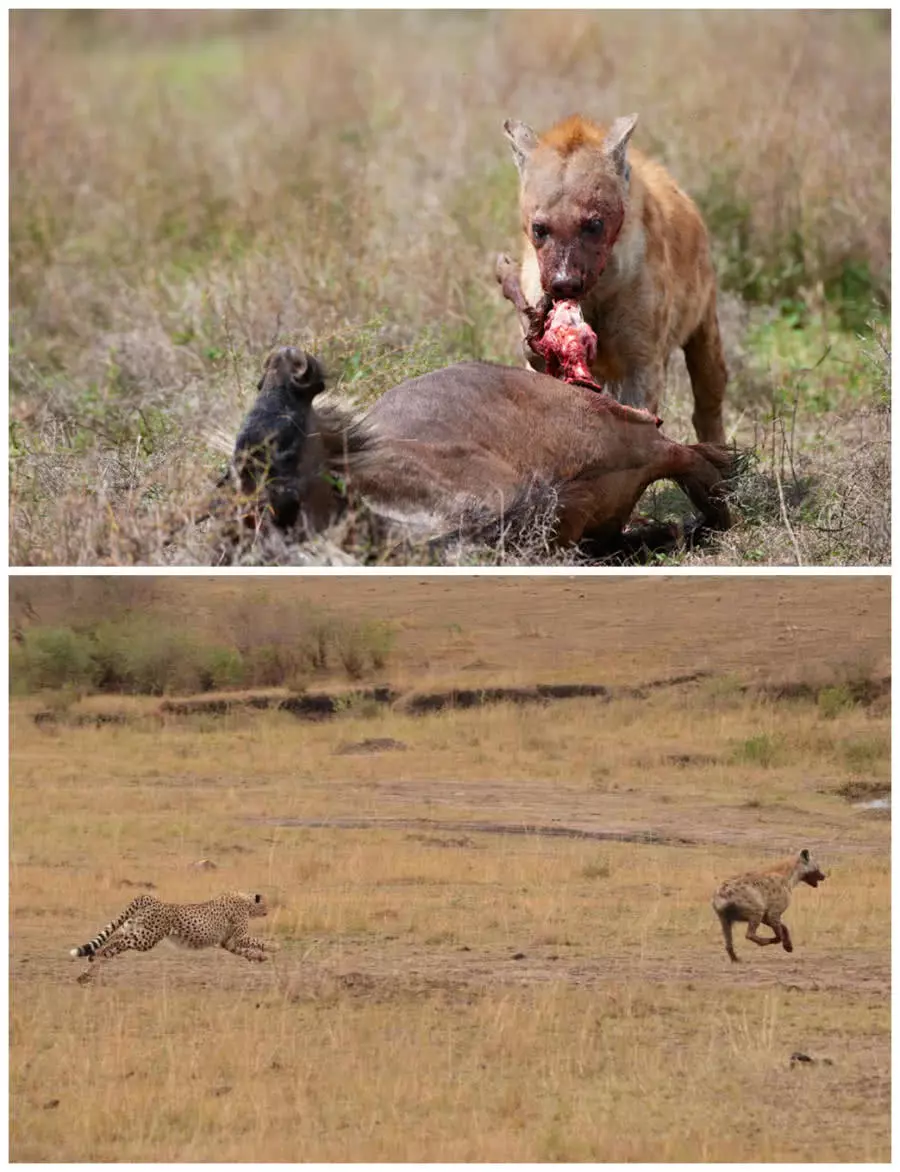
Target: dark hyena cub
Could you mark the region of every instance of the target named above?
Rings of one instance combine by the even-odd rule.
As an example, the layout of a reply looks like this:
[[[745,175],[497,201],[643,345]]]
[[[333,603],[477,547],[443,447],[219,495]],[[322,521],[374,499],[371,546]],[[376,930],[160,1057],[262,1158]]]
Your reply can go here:
[[[786,952],[794,951],[790,934],[781,917],[788,907],[794,887],[801,881],[815,888],[826,876],[812,859],[808,850],[804,849],[797,856],[756,872],[751,872],[725,881],[716,892],[712,903],[721,923],[727,953],[733,962],[740,960],[733,949],[732,927],[735,922],[748,923],[747,938],[760,946],[781,943]],[[767,925],[776,934],[772,937],[760,937],[757,933],[761,924]]]

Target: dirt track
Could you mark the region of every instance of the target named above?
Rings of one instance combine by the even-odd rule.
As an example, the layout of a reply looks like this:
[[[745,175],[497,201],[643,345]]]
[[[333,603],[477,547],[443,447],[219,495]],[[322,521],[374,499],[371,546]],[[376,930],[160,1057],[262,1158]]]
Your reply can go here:
[[[163,946],[148,955],[130,954],[105,966],[88,988],[158,988],[164,983],[193,988],[231,989],[249,996],[283,996],[302,1001],[327,1000],[339,992],[378,1001],[419,998],[439,994],[470,999],[501,987],[528,987],[553,982],[590,988],[638,982],[728,985],[735,988],[778,987],[793,992],[845,992],[866,997],[890,996],[890,954],[887,946],[883,956],[832,954],[818,955],[814,972],[804,956],[802,939],[791,956],[778,949],[757,950],[738,933],[736,941],[741,964],[731,965],[722,949],[686,949],[676,957],[654,954],[651,940],[644,955],[606,950],[595,956],[558,944],[523,944],[519,947],[422,946],[403,941],[346,938],[337,943],[313,939],[285,945],[270,964],[254,965],[214,951],[195,955]],[[85,965],[67,958],[58,948],[29,947],[23,940],[10,958],[12,971],[21,979],[70,984]]]

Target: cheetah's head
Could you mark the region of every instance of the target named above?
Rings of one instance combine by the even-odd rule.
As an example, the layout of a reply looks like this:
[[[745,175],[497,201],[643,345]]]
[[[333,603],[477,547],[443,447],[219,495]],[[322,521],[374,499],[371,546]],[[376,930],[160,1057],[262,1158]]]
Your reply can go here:
[[[252,918],[268,916],[268,907],[264,896],[258,893],[250,893],[240,892],[241,897],[247,902],[250,917]]]

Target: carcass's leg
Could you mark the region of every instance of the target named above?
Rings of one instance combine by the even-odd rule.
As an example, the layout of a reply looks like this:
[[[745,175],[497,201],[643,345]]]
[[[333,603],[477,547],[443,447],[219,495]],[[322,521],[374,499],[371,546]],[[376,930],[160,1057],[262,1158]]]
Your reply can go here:
[[[725,499],[726,485],[723,475],[730,468],[732,456],[728,451],[710,444],[686,445],[669,442],[668,467],[660,475],[677,482],[700,511],[706,526],[712,529],[724,530],[730,527],[731,519]]]

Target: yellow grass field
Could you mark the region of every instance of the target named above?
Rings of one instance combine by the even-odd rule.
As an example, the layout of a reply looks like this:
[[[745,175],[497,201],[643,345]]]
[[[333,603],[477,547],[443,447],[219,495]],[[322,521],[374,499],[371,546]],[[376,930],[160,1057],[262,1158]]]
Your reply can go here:
[[[11,714],[11,1159],[19,1161],[884,1161],[890,1158],[890,814],[861,808],[845,795],[890,791],[890,696],[852,702],[847,682],[889,674],[889,579],[417,579],[154,582],[153,605],[213,630],[239,602],[317,606],[338,617],[378,615],[398,623],[397,644],[378,680],[409,691],[435,685],[578,680],[609,684],[612,696],[412,715],[401,706],[357,707],[316,723],[281,712],[163,715],[158,697],[84,696],[37,723],[52,696],[15,697]],[[281,945],[271,964],[253,965],[219,950],[190,954],[165,947],[115,958],[85,987],[75,982],[86,963],[68,957],[143,890],[172,901],[203,900],[229,888],[264,892],[274,910],[253,927]],[[800,888],[786,915],[796,950],[758,949],[736,932],[740,966],[729,963],[709,898],[721,879],[795,852],[808,846],[829,876],[818,889]],[[70,584],[34,581],[30,602],[44,622],[65,622],[80,599]],[[76,716],[107,711],[126,714],[122,724],[78,726]],[[812,683],[808,695],[776,698],[776,683]],[[663,682],[695,670],[710,674],[680,683]]]

